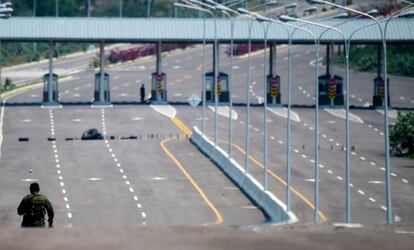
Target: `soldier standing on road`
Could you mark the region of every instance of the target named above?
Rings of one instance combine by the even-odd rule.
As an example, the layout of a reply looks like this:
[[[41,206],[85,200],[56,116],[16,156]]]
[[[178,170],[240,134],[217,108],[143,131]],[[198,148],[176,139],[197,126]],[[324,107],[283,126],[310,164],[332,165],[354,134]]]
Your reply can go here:
[[[30,186],[30,194],[25,196],[21,202],[17,210],[18,215],[23,215],[23,220],[21,224],[22,227],[45,227],[45,217],[46,211],[48,216],[48,223],[49,227],[53,226],[54,211],[52,205],[45,195],[39,194],[40,188],[38,183],[32,183]]]
[[[144,102],[145,96],[145,87],[143,83],[140,89],[140,92],[141,102]]]

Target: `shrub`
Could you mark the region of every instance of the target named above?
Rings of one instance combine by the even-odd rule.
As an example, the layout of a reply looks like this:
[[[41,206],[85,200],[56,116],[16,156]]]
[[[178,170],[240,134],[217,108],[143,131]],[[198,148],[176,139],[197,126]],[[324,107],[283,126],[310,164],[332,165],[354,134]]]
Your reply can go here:
[[[390,132],[389,136],[390,140],[391,152],[396,155],[407,155],[414,154],[414,112],[410,112],[405,114],[398,113],[397,121],[395,125],[390,125]]]

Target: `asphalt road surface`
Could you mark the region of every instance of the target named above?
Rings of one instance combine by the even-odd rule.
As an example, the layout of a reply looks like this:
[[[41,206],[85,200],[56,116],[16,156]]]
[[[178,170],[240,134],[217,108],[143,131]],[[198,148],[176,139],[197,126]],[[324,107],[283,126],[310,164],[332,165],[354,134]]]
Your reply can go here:
[[[0,228],[18,228],[21,219],[16,214],[16,207],[28,190],[29,183],[35,180],[40,183],[42,192],[50,198],[56,208],[56,228],[92,226],[135,226],[220,225],[244,227],[251,225],[262,225],[266,218],[221,171],[192,145],[182,129],[170,118],[174,115],[188,127],[197,126],[201,128],[201,107],[193,108],[188,105],[164,105],[160,106],[138,105],[139,86],[144,83],[148,92],[150,88],[149,76],[155,69],[155,59],[150,58],[109,68],[108,72],[111,76],[111,98],[117,105],[97,108],[92,105],[95,71],[89,70],[72,71],[73,57],[67,63],[61,62],[71,74],[62,81],[59,89],[62,108],[41,107],[42,88],[30,89],[3,99],[2,116],[1,172],[0,179]],[[351,119],[351,196],[352,222],[366,225],[384,223],[386,219],[383,116],[379,110],[353,109]],[[320,221],[326,224],[344,222],[345,210],[345,123],[343,110],[322,108],[320,112]],[[298,216],[300,225],[313,223],[314,175],[315,168],[314,143],[314,110],[309,108],[294,108],[292,125],[292,210]],[[163,70],[167,75],[169,101],[185,103],[190,94],[201,94],[202,49],[198,46],[192,49],[170,53],[163,58]],[[267,111],[269,116],[269,188],[280,200],[285,201],[286,159],[286,110],[282,108],[271,108]],[[391,157],[391,181],[394,222],[399,223],[413,223],[414,202],[412,194],[414,179],[412,160]],[[315,69],[312,63],[314,56],[311,46],[294,46],[293,51],[293,103],[300,105],[312,105],[314,94],[313,82]],[[251,107],[249,170],[261,183],[263,177],[264,107]],[[363,107],[371,104],[374,73],[351,72],[351,104]],[[413,79],[391,76],[391,104],[395,107],[414,108]],[[233,116],[233,157],[244,167],[246,107],[238,106],[232,110],[237,117]],[[248,90],[252,103],[260,103],[263,98],[263,56],[259,53],[252,57],[252,87]],[[233,95],[235,103],[246,103],[246,85],[247,57],[235,59]],[[227,151],[228,127],[228,109],[220,106],[218,118],[218,143]],[[282,102],[286,101],[287,47],[278,49],[277,71],[282,77]],[[79,139],[82,133],[89,128],[96,128],[106,136],[106,140],[84,141]],[[214,138],[214,107],[206,107],[206,134]],[[223,53],[220,70],[228,72],[228,59]],[[391,111],[390,122],[396,122],[396,111]],[[31,69],[23,67],[14,70],[22,74]],[[342,74],[342,70],[335,67],[335,74]],[[211,58],[211,47],[207,58]],[[83,64],[88,60],[80,59]],[[74,63],[73,67],[82,67]]]

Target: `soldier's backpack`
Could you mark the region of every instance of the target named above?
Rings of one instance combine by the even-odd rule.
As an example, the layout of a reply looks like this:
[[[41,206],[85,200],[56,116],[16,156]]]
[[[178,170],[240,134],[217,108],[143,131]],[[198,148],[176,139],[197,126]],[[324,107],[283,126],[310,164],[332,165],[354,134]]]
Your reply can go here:
[[[45,206],[43,202],[36,200],[32,199],[30,199],[30,204],[28,213],[27,213],[29,217],[30,217],[34,220],[40,220],[44,219],[45,213]]]

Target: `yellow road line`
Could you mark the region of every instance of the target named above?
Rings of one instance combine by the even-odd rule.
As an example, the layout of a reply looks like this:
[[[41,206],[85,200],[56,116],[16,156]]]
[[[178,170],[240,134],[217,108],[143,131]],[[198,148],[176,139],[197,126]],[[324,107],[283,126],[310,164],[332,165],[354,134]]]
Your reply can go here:
[[[171,118],[172,122],[182,130],[186,136],[191,136],[192,134],[192,132],[182,121],[175,117]]]
[[[213,212],[215,215],[216,219],[214,222],[210,223],[206,223],[203,225],[214,224],[222,224],[223,222],[223,218],[219,211],[217,209],[212,203],[204,192],[187,171],[182,165],[167,148],[165,145],[165,143],[173,139],[166,139],[160,143],[160,145],[165,152],[174,162],[185,176],[190,182],[200,195],[204,201]]]
[[[315,206],[303,195],[297,190],[293,187],[291,187],[290,190],[304,202],[313,210],[315,210]],[[285,180],[272,171],[268,169],[268,173],[273,177],[276,179],[285,186],[287,186],[287,184]],[[264,169],[264,166],[258,161],[253,157],[249,155],[249,159],[255,164],[261,168]],[[320,211],[318,211],[318,213],[322,223],[326,221],[327,219],[327,217]],[[245,154],[245,152],[242,148],[235,144],[232,145],[237,149],[243,154]],[[228,143],[224,141],[223,141],[221,142]]]
[[[299,198],[307,205],[313,210],[315,210],[315,206],[312,203],[312,202],[307,199],[305,195],[301,194],[298,190],[291,186],[290,190],[291,190],[293,194],[297,196]],[[180,120],[175,117],[171,119],[187,136],[191,136],[192,134],[191,130]],[[268,173],[274,178],[285,186],[287,186],[287,184],[285,180],[272,171],[268,169]],[[250,155],[249,154],[249,159],[257,166],[263,169],[264,169],[264,167],[260,162]],[[322,223],[328,220],[327,219],[323,212],[319,211],[318,211],[318,213]],[[239,146],[236,144],[232,144],[232,146],[239,150],[242,154],[246,154],[244,150]],[[229,142],[221,140],[220,141],[227,144]]]

